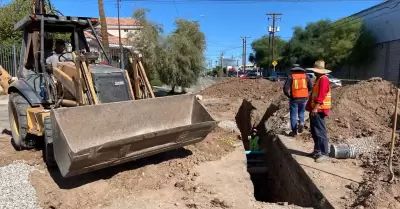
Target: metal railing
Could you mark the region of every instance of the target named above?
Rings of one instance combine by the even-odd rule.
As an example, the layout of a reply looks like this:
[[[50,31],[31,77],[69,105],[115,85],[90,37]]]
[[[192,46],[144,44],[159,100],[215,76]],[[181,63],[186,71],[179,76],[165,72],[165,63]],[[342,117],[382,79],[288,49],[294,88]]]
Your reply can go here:
[[[16,77],[17,75],[17,70],[19,62],[20,56],[20,52],[21,48],[19,44],[14,44],[10,45],[0,45],[0,64],[11,76]]]

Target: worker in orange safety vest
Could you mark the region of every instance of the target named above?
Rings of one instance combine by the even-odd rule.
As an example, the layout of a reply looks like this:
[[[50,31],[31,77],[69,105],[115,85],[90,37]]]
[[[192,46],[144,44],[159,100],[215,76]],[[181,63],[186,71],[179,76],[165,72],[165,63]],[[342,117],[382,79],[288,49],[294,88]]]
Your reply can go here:
[[[304,128],[305,123],[304,119],[304,115],[307,99],[312,88],[311,80],[306,74],[305,70],[298,65],[299,64],[294,64],[292,70],[291,68],[291,73],[286,81],[283,89],[284,93],[290,100],[289,104],[290,114],[290,119],[291,129],[290,136],[294,136],[298,133],[302,133]],[[299,122],[297,121],[297,117],[299,118]]]
[[[310,96],[306,106],[306,110],[310,112],[310,126],[312,137],[314,141],[314,151],[308,155],[314,158],[317,163],[321,163],[326,161],[329,159],[328,154],[328,141],[326,128],[325,121],[325,117],[328,116],[329,111],[331,108],[331,91],[329,78],[325,75],[332,71],[325,69],[325,63],[323,60],[319,60],[314,63],[314,68],[310,68],[315,74],[317,78],[313,87],[312,93]]]

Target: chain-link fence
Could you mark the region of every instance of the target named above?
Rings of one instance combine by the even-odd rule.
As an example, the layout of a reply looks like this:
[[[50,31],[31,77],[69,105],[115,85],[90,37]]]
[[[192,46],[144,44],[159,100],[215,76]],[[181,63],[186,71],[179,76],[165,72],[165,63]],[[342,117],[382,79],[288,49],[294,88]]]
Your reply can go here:
[[[16,77],[17,73],[17,69],[19,64],[20,56],[20,49],[21,49],[20,45],[16,44],[12,44],[14,45],[0,45],[0,64],[11,76]]]

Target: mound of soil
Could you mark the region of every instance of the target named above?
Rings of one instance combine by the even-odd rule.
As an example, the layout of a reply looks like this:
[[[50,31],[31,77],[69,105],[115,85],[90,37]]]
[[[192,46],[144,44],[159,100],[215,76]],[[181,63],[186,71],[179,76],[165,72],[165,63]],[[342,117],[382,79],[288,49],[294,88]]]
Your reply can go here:
[[[331,113],[327,121],[327,130],[331,140],[336,141],[342,141],[348,138],[353,137],[359,138],[361,137],[376,136],[378,140],[383,139],[387,140],[387,134],[390,134],[390,129],[395,108],[395,103],[396,87],[389,82],[374,78],[367,81],[363,81],[353,85],[346,86],[342,88],[338,88],[333,90],[332,100],[333,102]]]
[[[278,97],[283,94],[282,89],[282,83],[278,82],[273,82],[263,79],[246,79],[230,78],[217,83],[207,88],[199,93],[206,98],[222,98],[233,99],[244,98],[242,99],[269,100]]]

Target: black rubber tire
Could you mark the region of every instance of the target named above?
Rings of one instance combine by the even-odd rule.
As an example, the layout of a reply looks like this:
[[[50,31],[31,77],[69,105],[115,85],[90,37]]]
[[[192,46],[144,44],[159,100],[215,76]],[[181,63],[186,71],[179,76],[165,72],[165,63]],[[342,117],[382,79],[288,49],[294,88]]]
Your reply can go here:
[[[50,116],[46,116],[44,120],[44,129],[45,127],[44,136],[43,156],[43,158],[48,168],[56,168],[57,166],[54,156],[53,144],[52,129],[52,125]]]
[[[12,141],[14,148],[18,150],[27,149],[31,149],[35,148],[35,139],[29,139],[27,131],[28,131],[27,114],[27,108],[31,107],[27,100],[23,96],[16,92],[12,92],[9,97],[8,109],[9,115],[10,128],[12,133]]]

